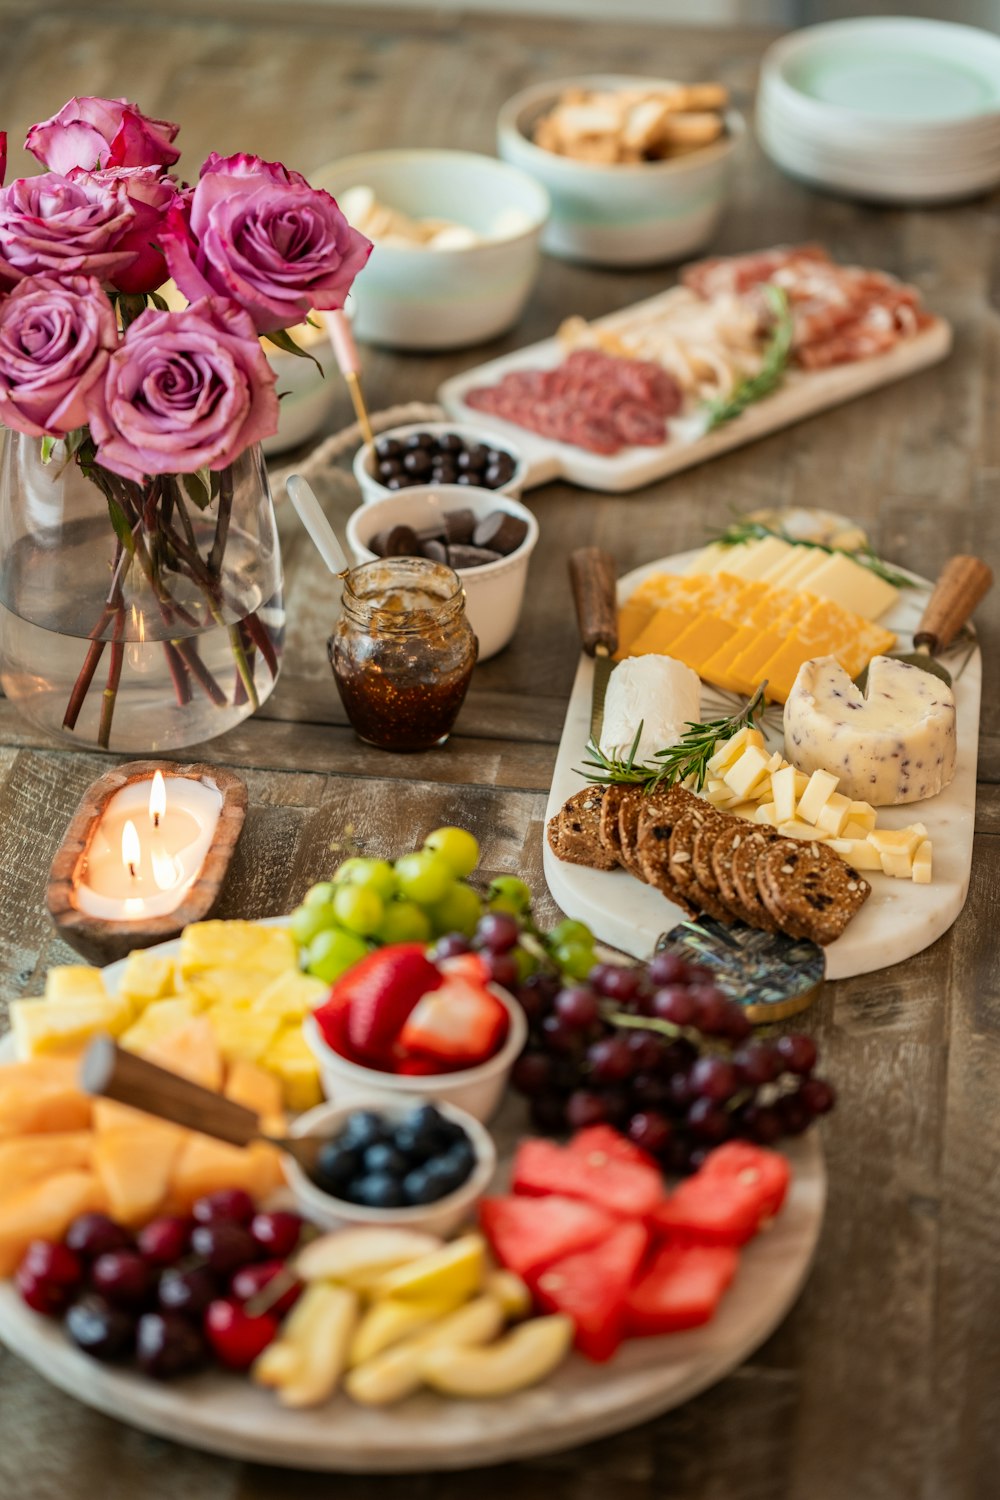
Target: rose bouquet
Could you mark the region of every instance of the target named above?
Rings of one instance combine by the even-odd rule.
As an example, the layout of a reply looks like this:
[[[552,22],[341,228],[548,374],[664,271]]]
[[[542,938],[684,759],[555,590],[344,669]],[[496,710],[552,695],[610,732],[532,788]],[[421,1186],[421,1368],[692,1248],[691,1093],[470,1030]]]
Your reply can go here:
[[[73,729],[107,651],[98,743],[108,746],[130,620],[138,590],[155,620],[178,704],[200,691],[218,703],[230,695],[199,655],[198,627],[226,628],[236,672],[233,691],[253,707],[258,702],[253,660],[277,674],[275,643],[255,609],[243,613],[227,594],[225,562],[233,521],[233,473],[238,460],[278,427],[278,394],[261,339],[300,353],[288,331],[317,311],[340,309],[372,246],[348,224],[332,196],[312,188],[301,174],[251,155],[208,156],[193,187],[176,178],[178,125],[146,117],[128,101],[82,97],[30,129],[25,145],[47,170],[0,188],[0,424],[39,442],[41,463],[57,472],[72,464],[99,490],[109,514],[107,586],[66,704],[63,727]],[[178,311],[159,292],[170,277],[189,304]],[[0,185],[4,180],[6,138],[0,135]]]

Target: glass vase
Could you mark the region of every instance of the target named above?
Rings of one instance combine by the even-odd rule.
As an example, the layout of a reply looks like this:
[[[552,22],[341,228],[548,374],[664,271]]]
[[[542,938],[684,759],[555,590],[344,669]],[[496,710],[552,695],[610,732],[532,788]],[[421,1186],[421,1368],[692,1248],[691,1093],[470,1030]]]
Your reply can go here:
[[[40,441],[0,428],[0,682],[7,697],[34,723],[84,744],[132,754],[174,750],[219,735],[245,719],[272,693],[280,665],[284,631],[281,562],[272,501],[259,447],[249,449],[224,471],[158,477],[137,485],[100,468],[86,473],[60,442],[47,454]]]

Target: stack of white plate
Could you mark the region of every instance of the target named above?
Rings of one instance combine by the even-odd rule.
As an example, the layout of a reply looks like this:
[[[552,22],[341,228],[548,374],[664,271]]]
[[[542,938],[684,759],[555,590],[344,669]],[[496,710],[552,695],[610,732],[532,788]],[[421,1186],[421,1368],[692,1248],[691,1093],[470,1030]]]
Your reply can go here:
[[[933,203],[964,199],[1000,184],[1000,38],[980,29],[944,22],[906,18],[875,18],[829,23],[791,33],[769,49],[763,61],[755,127],[762,147],[775,163],[796,178],[849,196],[882,202]]]

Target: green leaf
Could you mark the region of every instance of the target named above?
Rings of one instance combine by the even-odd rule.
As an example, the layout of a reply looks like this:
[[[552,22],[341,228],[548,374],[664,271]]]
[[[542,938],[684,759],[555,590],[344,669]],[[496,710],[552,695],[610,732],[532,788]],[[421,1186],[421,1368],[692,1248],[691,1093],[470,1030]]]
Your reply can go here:
[[[48,465],[52,459],[57,440],[55,437],[46,435],[42,437],[41,446],[41,460],[44,465]]]
[[[708,431],[741,414],[747,406],[771,393],[782,383],[791,353],[794,330],[794,323],[787,294],[778,286],[768,283],[762,290],[773,319],[771,338],[764,354],[761,366],[755,375],[746,377],[738,383],[728,395],[707,404]]]
[[[151,291],[146,294],[148,300],[157,310],[164,311],[169,311],[169,307],[165,299],[157,291]]]
[[[321,364],[316,357],[298,346],[292,338],[287,330],[277,330],[262,336],[268,341],[286,353],[310,360],[315,364],[321,375],[325,377],[325,373]]]
[[[118,501],[109,495],[107,499],[108,508],[112,526],[123,547],[130,557],[135,554],[135,542],[130,524],[124,511]]]
[[[189,499],[199,510],[203,510],[211,503],[213,492],[213,476],[207,467],[203,467],[195,472],[178,474],[178,479]]]

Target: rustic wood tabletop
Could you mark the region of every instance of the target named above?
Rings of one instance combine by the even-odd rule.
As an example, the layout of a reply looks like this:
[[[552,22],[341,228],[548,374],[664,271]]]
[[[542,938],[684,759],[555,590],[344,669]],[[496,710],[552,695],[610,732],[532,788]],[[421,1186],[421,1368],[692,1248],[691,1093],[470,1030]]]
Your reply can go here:
[[[769,1342],[728,1379],[678,1411],[584,1450],[473,1474],[369,1479],[298,1474],[210,1457],[134,1431],[77,1404],[0,1350],[0,1494],[7,1500],[258,1500],[489,1495],[655,1500],[988,1500],[1000,1465],[999,1115],[995,1103],[1000,1066],[1000,590],[978,612],[985,667],[975,859],[968,905],[951,931],[920,957],[877,974],[829,986],[808,1018],[841,1101],[822,1129],[830,1177],[827,1219],[813,1272],[797,1306]],[[542,527],[519,631],[511,648],[479,669],[452,741],[434,753],[398,758],[363,748],[346,725],[325,657],[337,603],[329,578],[285,503],[281,510],[290,624],[283,678],[263,713],[195,755],[241,770],[251,806],[221,914],[259,917],[287,910],[349,835],[374,853],[399,852],[440,822],[463,822],[481,839],[489,871],[520,871],[540,891],[544,801],[578,651],[565,560],[569,546],[592,541],[613,550],[622,569],[696,544],[735,509],[796,502],[844,511],[866,526],[879,553],[930,576],[955,550],[1000,556],[1000,198],[929,212],[861,208],[790,183],[748,142],[716,250],[734,252],[787,241],[820,240],[837,257],[884,268],[918,284],[932,309],[954,322],[956,347],[948,363],[629,497],[609,498],[554,484],[528,495]],[[513,91],[544,77],[602,70],[723,79],[748,113],[767,33],[469,16],[187,0],[167,6],[15,2],[0,8],[3,117],[12,145],[72,93],[126,94],[150,113],[182,121],[183,167],[192,173],[207,151],[251,150],[308,172],[339,155],[387,145],[459,146],[492,153],[497,108]],[[51,928],[42,900],[49,863],[82,791],[108,761],[44,738],[0,700],[0,997],[37,993],[47,966],[72,957]],[[550,333],[566,313],[598,316],[671,284],[673,270],[601,271],[548,260],[521,325],[487,349],[426,357],[364,350],[364,383],[372,408],[431,398],[445,375]],[[344,477],[327,487],[332,517],[341,527],[357,498]],[[351,421],[347,395],[338,396],[331,427]],[[8,177],[30,169],[15,148]]]

